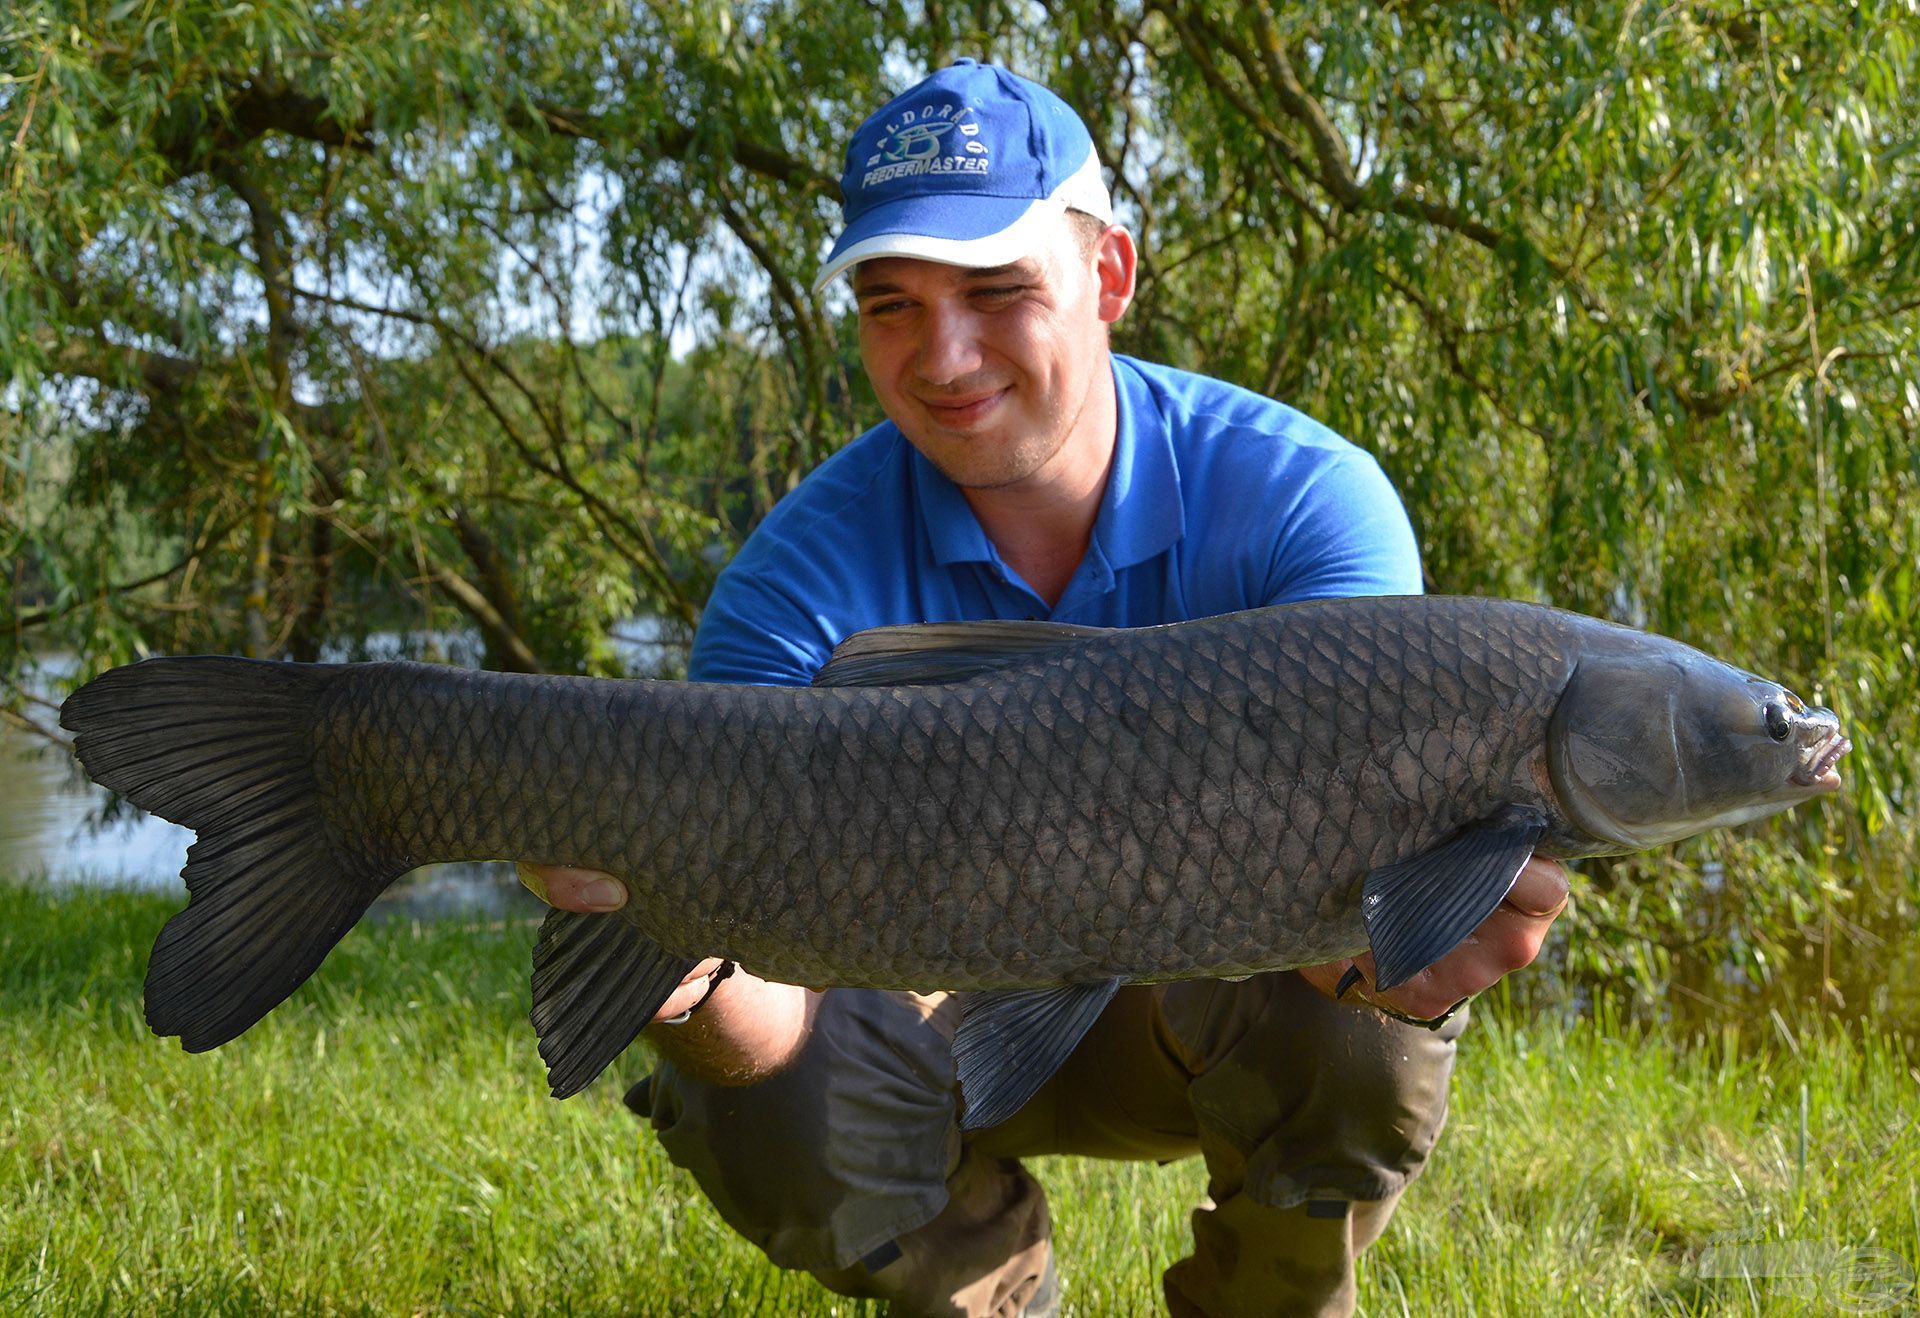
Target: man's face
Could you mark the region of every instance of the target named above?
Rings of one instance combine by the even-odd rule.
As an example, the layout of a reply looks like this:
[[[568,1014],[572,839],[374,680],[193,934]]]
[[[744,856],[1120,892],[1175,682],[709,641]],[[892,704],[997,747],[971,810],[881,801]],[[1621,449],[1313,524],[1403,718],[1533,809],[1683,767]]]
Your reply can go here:
[[[1073,435],[1094,387],[1108,383],[1107,325],[1123,311],[1132,293],[1133,252],[1124,230],[1108,229],[1091,255],[1064,216],[1050,244],[1011,265],[976,271],[918,259],[894,257],[864,261],[853,269],[863,363],[886,413],[917,448],[955,483],[968,488],[1000,488],[1043,476]]]

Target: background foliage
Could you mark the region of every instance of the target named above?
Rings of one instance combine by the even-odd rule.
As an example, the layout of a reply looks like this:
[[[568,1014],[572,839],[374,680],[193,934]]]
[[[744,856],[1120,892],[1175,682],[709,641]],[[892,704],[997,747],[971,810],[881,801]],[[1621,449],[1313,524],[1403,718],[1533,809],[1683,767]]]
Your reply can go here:
[[[628,4],[16,0],[0,17],[0,650],[10,717],[49,730],[21,683],[38,653],[75,651],[88,672],[149,650],[227,649],[311,659],[394,629],[428,652],[475,634],[496,667],[615,673],[638,662],[623,631],[685,640],[718,565],[797,477],[878,416],[858,367],[847,304],[804,292],[836,222],[838,155],[853,123],[925,68],[962,54],[997,59],[1052,85],[1087,115],[1144,258],[1141,296],[1119,333],[1121,348],[1239,381],[1314,413],[1379,455],[1410,504],[1434,589],[1536,598],[1668,632],[1788,681],[1858,730],[1845,800],[1759,829],[1593,870],[1578,909],[1575,968],[1726,1000],[1780,977],[1882,1005],[1917,969],[1879,935],[1914,925],[1920,406],[1913,352],[1920,298],[1915,4],[1209,5],[1186,0]]]

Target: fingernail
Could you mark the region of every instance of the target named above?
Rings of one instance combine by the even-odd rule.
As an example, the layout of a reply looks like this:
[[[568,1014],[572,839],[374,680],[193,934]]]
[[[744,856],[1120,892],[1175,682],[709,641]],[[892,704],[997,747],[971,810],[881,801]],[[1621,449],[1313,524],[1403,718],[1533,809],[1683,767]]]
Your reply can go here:
[[[544,902],[548,900],[545,884],[539,873],[531,866],[525,863],[517,863],[516,868],[517,876],[522,885]]]
[[[607,911],[617,909],[624,905],[627,895],[623,885],[608,879],[598,879],[584,886],[577,894],[581,904],[598,911]]]

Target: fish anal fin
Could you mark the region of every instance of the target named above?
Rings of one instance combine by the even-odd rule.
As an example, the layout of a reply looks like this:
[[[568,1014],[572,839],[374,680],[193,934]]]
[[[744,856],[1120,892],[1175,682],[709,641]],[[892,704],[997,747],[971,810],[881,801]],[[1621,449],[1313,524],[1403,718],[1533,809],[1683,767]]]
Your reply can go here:
[[[1465,828],[1434,848],[1369,872],[1363,884],[1363,911],[1376,969],[1375,990],[1393,989],[1454,949],[1501,904],[1548,826],[1547,816],[1533,807],[1509,806]]]
[[[1109,634],[1111,629],[1033,620],[986,620],[879,627],[857,632],[843,640],[813,679],[814,686],[914,686],[963,682],[1012,663]]]
[[[540,1040],[540,1054],[547,1064],[553,1097],[563,1099],[581,1091],[636,1038],[699,960],[662,949],[625,918],[611,914],[584,914],[555,909],[548,913],[537,939],[533,957],[531,1019]]]
[[[960,1128],[967,1132],[995,1125],[1016,1113],[1058,1070],[1120,988],[1122,980],[1117,979],[1032,990],[981,991],[965,995],[953,1049],[963,1103]]]

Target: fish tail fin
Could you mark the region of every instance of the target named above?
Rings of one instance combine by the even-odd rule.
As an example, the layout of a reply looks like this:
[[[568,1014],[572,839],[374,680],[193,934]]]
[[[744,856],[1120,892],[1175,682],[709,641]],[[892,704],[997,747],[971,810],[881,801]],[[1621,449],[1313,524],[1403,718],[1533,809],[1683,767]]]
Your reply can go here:
[[[156,658],[108,672],[74,693],[61,708],[61,725],[75,735],[75,750],[90,777],[157,815],[197,831],[182,876],[190,893],[189,907],[166,923],[154,946],[146,981],[146,1018],[157,1035],[177,1035],[191,1053],[218,1047],[246,1030],[303,983],[381,891],[411,865],[403,858],[353,853],[325,818],[312,770],[311,733],[320,699],[344,669],[222,657]]]

